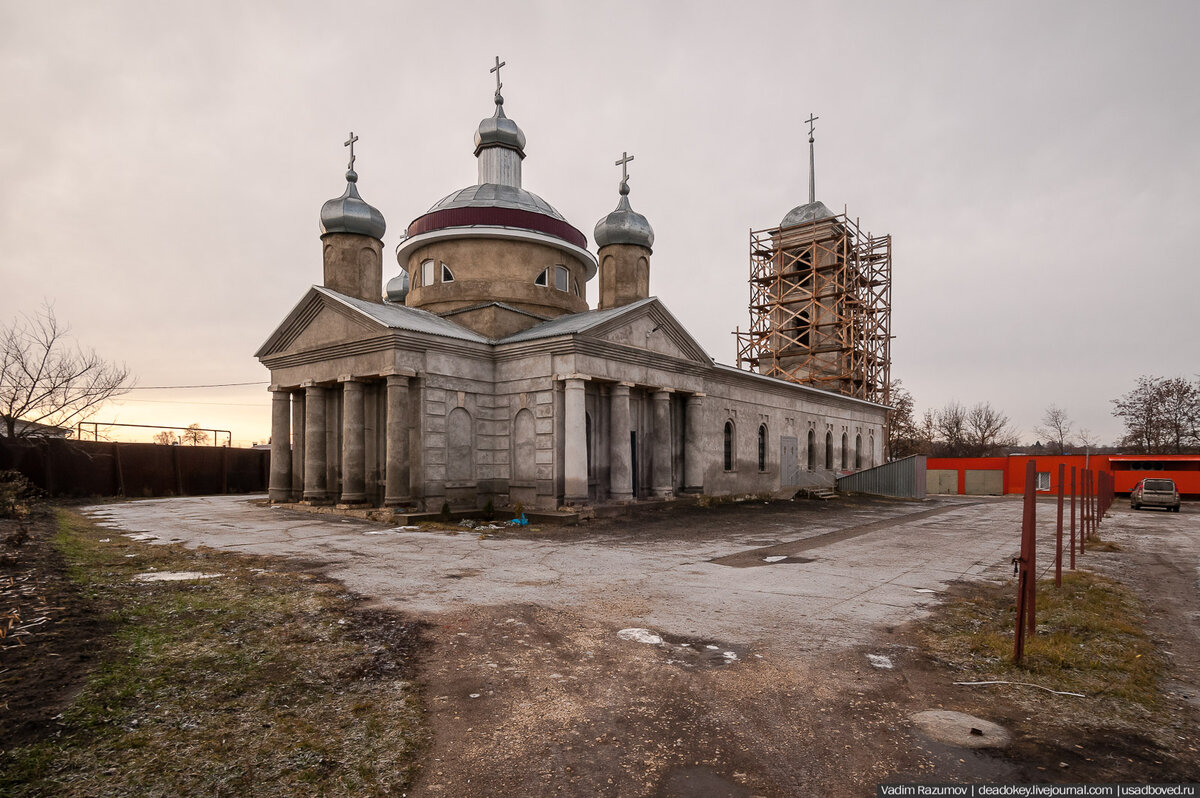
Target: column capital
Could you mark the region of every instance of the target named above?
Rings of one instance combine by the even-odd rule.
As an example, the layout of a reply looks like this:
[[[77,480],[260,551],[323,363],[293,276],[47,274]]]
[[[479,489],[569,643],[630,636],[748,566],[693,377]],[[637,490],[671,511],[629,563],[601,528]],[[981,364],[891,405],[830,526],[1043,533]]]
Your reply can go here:
[[[343,375],[339,375],[337,379],[338,383],[361,383],[362,379],[351,374],[345,374]]]
[[[315,380],[309,379],[301,382],[299,387],[304,389],[310,388],[321,387]]]
[[[658,387],[652,389],[652,394],[655,399],[658,399],[659,397],[668,398],[670,394],[674,393],[676,390],[668,387]]]
[[[279,384],[271,384],[268,388],[269,392],[273,393],[290,392],[294,390],[294,387],[286,386]]]
[[[706,397],[706,393],[702,392],[694,392],[688,395],[689,400],[696,399],[701,400]]]
[[[568,373],[566,374],[556,374],[554,378],[557,381],[588,381],[592,380],[592,376],[580,373]]]
[[[388,374],[386,377],[386,382],[388,386],[396,386],[407,387],[410,380],[416,375],[402,374]]]
[[[406,377],[410,378],[418,376],[416,370],[400,367],[394,367],[380,372],[380,376],[389,377]]]
[[[609,384],[609,388],[611,395],[618,396],[628,396],[633,385],[631,383],[621,382]]]

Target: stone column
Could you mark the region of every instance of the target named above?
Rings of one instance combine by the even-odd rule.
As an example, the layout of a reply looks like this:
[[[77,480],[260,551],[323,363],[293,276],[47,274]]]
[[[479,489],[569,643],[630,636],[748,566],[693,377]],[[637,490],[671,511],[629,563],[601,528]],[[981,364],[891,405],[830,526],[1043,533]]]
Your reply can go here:
[[[564,381],[565,392],[564,403],[565,424],[564,459],[564,498],[567,504],[583,504],[587,502],[588,492],[585,393],[585,379],[573,377]]]
[[[610,500],[616,502],[628,502],[633,500],[632,470],[630,396],[630,383],[619,383],[611,386],[609,404],[610,421],[609,428],[610,460]]]
[[[311,384],[305,386],[305,463],[303,500],[312,503],[324,503],[327,498],[326,420],[325,415],[325,388]]]
[[[365,432],[363,383],[352,378],[342,378],[343,395],[342,432],[342,483],[341,504],[358,504],[366,501],[365,486]]]
[[[302,498],[304,486],[305,412],[305,392],[302,390],[291,393],[292,423],[291,431],[292,437],[292,499],[297,502]]]
[[[272,405],[271,448],[269,482],[269,497],[272,502],[282,502],[291,499],[292,478],[290,416],[290,393],[285,388],[271,387]]]
[[[401,506],[411,502],[410,485],[409,419],[408,415],[409,393],[409,377],[400,375],[393,375],[387,377],[386,474],[385,505],[391,507]]]
[[[702,414],[705,394],[699,393],[687,396],[685,415],[685,432],[683,466],[683,479],[684,491],[691,493],[704,493],[704,484],[705,464],[703,460],[703,447]]]
[[[653,432],[653,446],[651,467],[651,485],[653,495],[657,497],[668,497],[673,494],[672,481],[672,456],[670,418],[670,389],[659,389],[652,394]]]

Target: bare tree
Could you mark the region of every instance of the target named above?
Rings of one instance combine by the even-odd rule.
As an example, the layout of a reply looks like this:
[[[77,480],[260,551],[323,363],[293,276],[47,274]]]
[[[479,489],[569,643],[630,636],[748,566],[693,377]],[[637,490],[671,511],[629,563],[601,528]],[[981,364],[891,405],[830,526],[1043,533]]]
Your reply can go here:
[[[209,440],[209,433],[201,428],[198,423],[193,423],[188,426],[181,436],[184,443],[189,443],[194,446],[204,444]]]
[[[933,431],[940,450],[947,456],[962,456],[967,454],[967,410],[956,401],[952,400],[939,410],[933,412],[931,418]]]
[[[1076,434],[1077,445],[1087,450],[1095,449],[1099,443],[1099,436],[1093,433],[1087,428],[1081,427]]]
[[[1072,443],[1072,430],[1073,424],[1066,410],[1051,403],[1047,408],[1042,418],[1042,424],[1034,428],[1034,432],[1040,437],[1047,439],[1051,449],[1051,454],[1064,455],[1066,448]]]
[[[165,430],[155,433],[152,439],[154,444],[165,445],[171,445],[175,444],[177,440],[175,434],[169,430]]]
[[[85,350],[68,337],[69,327],[59,324],[51,306],[45,305],[37,315],[22,315],[11,324],[0,329],[0,417],[4,423],[4,433],[9,439],[37,435],[38,425],[69,428],[92,416],[102,403],[129,390],[133,382],[126,367],[107,362],[92,350]]]
[[[1113,415],[1122,419],[1126,430],[1122,444],[1143,453],[1181,453],[1186,448],[1200,443],[1200,384],[1190,382],[1180,377],[1168,378],[1140,376],[1134,389],[1114,401]]]
[[[985,402],[973,405],[966,417],[966,439],[968,451],[975,456],[993,456],[1001,453],[1004,448],[1017,445],[1018,437],[1006,414]]]
[[[885,423],[888,457],[895,459],[926,452],[928,448],[928,439],[923,438],[920,427],[916,424],[914,401],[910,392],[904,388],[900,380],[894,380],[890,386],[890,403],[893,409],[888,412]]]

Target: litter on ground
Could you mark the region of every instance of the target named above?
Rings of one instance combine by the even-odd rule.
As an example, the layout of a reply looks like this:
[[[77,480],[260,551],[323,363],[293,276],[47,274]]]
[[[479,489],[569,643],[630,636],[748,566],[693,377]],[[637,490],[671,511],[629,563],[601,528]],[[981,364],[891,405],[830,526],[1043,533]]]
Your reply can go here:
[[[874,667],[880,669],[893,669],[894,665],[892,661],[888,656],[876,654],[867,654],[866,656],[870,664]]]
[[[158,536],[144,533],[138,533],[134,534],[126,534],[123,536],[135,541],[141,541],[156,540]]]
[[[775,555],[771,556],[765,557],[764,556],[763,561],[769,563],[774,563],[782,561],[788,558],[786,555]]]
[[[177,581],[183,581],[209,579],[220,577],[223,573],[207,573],[192,571],[168,571],[166,572],[158,572],[137,574],[133,577],[133,581],[144,582]]]
[[[660,645],[664,642],[662,637],[645,628],[628,628],[621,630],[617,633],[618,637],[624,640],[654,645]]]

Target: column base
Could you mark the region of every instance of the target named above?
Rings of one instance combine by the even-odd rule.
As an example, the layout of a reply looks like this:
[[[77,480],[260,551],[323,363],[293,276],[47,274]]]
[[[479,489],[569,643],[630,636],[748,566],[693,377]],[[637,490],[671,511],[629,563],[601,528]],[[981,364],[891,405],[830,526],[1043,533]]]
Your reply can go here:
[[[269,501],[272,503],[286,503],[292,501],[292,494],[290,490],[286,491],[282,490],[271,490],[268,492],[269,496]]]
[[[687,486],[689,487],[684,487],[679,490],[679,493],[686,494],[703,494],[704,491],[703,486]]]
[[[670,498],[674,496],[674,490],[670,488],[652,488],[651,494],[655,498]]]
[[[298,503],[305,506],[327,506],[334,503],[332,499],[321,497],[323,498],[302,498]]]
[[[346,499],[344,498],[336,503],[336,509],[361,509],[375,506],[373,504],[367,501],[365,497],[361,499]]]
[[[385,497],[384,502],[384,507],[389,508],[411,510],[416,509],[417,505],[415,501],[410,497]]]
[[[627,504],[634,503],[636,500],[632,493],[626,494],[618,494],[610,495],[607,503],[620,504]]]

